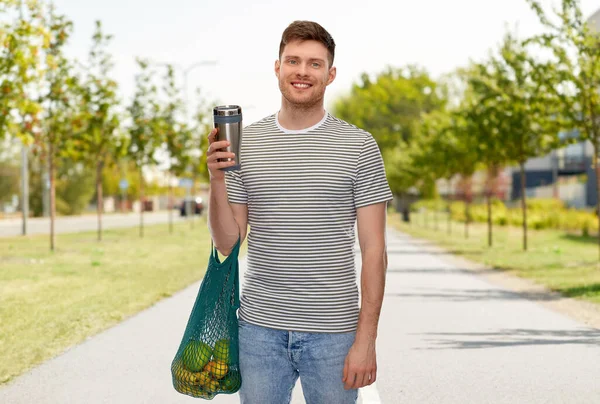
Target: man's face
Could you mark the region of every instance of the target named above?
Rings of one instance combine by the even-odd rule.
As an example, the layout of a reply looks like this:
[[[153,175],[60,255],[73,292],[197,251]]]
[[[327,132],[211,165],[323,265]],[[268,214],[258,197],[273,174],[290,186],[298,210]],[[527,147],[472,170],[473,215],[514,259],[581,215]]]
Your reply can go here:
[[[275,72],[278,79],[281,92],[284,98],[293,105],[302,108],[309,108],[323,102],[326,87],[334,80],[336,73],[335,67],[329,67],[327,48],[318,41],[309,40],[305,41],[292,41],[286,45],[280,59],[275,62]]]

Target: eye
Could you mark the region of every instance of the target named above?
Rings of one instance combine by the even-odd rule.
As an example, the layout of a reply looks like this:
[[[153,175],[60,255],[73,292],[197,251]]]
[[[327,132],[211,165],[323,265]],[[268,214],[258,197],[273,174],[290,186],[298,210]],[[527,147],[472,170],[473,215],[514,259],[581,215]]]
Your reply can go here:
[[[312,65],[313,68],[318,68],[322,65],[321,64],[317,62],[313,62]]]
[[[289,62],[287,63],[294,65],[298,62],[295,61],[297,60],[291,59],[287,61]]]

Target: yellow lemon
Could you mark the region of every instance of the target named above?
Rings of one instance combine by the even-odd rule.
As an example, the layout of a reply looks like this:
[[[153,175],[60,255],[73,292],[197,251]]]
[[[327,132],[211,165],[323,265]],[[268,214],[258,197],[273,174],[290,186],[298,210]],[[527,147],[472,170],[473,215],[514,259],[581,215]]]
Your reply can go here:
[[[206,384],[208,385],[203,386],[206,391],[210,393],[215,392],[219,389],[219,383],[215,380],[211,380]]]
[[[212,378],[209,372],[205,371],[198,373],[198,384],[204,387],[205,386],[209,384],[212,380]]]
[[[212,374],[215,378],[220,379],[224,377],[227,373],[228,371],[228,366],[226,363],[219,361],[211,361],[205,366],[204,370]]]

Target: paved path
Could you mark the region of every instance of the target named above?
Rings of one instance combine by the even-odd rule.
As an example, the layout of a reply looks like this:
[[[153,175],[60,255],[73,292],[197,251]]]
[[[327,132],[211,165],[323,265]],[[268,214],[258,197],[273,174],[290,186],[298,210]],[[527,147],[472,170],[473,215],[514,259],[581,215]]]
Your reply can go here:
[[[362,404],[397,403],[467,404],[504,403],[517,404],[600,403],[600,330],[591,328],[490,283],[480,276],[457,267],[423,242],[391,231],[388,236],[389,264],[385,299],[378,340],[379,370],[376,389],[364,389],[361,393]],[[169,364],[177,347],[198,288],[198,283],[171,298],[163,300],[144,312],[70,350],[17,379],[0,391],[0,403],[21,404],[117,403],[180,404],[200,401],[176,393],[171,385]],[[227,404],[238,402],[236,396],[219,396],[211,402]],[[299,389],[294,394],[294,404],[303,403]],[[357,253],[357,264],[360,269],[360,257]]]
[[[97,230],[97,215],[83,215],[79,216],[69,216],[56,218],[55,227],[56,233],[71,233],[85,231],[93,231]],[[115,213],[102,215],[102,224],[104,229],[114,228],[133,227],[139,225],[140,217],[139,213]],[[12,237],[21,235],[22,231],[22,221],[20,218],[0,219],[0,237]],[[50,226],[49,222],[49,218],[29,218],[27,224],[27,234],[48,234]],[[146,212],[144,215],[144,224],[152,224],[167,223],[169,219],[168,216],[168,211],[159,211],[157,212]],[[180,217],[179,211],[173,210],[173,220],[176,222],[185,219]]]

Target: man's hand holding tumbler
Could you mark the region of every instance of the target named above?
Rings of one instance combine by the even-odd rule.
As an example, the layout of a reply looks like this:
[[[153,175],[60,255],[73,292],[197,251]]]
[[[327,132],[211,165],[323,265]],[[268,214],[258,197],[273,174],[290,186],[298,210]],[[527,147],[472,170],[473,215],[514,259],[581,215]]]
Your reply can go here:
[[[239,237],[243,239],[245,232],[240,229],[228,200],[225,178],[225,171],[235,171],[241,168],[240,152],[242,139],[242,110],[240,106],[234,105],[224,105],[213,108],[214,129],[209,134],[209,146],[207,152],[207,165],[210,177],[209,204],[209,224],[215,246],[223,255],[227,255]]]

